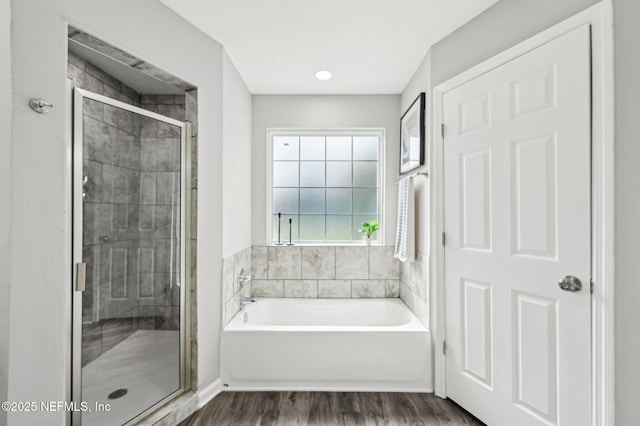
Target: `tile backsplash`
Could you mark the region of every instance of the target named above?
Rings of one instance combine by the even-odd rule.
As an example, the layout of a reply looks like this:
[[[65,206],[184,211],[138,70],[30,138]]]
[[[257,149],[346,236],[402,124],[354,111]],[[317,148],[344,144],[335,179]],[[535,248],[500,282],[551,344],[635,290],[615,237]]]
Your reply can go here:
[[[414,313],[427,328],[429,328],[429,309],[430,297],[429,290],[430,286],[429,277],[429,257],[417,252],[414,263],[402,263],[400,274],[400,296],[402,300]]]
[[[223,259],[222,286],[222,327],[226,325],[240,309],[240,297],[303,298],[400,298],[428,328],[429,325],[429,300],[428,257],[417,253],[415,262],[409,264],[400,262],[393,257],[394,248],[390,246],[255,246],[246,248]],[[237,277],[242,267],[246,274],[252,276],[252,281],[241,290],[237,287]]]
[[[247,283],[241,290],[238,286],[238,277],[242,268],[246,276],[252,276],[252,248],[248,247],[235,253],[223,258],[222,279],[222,319],[221,326],[224,327],[240,309],[240,296],[247,297],[251,297],[251,282]]]
[[[375,246],[254,246],[251,251],[253,279],[251,295],[255,297],[343,298],[400,297],[400,262],[393,258],[394,247]]]

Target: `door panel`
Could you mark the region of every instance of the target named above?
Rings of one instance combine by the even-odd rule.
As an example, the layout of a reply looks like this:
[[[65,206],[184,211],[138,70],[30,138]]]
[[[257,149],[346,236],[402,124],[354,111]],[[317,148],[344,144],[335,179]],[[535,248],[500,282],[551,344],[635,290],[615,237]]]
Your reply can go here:
[[[461,135],[490,127],[490,98],[489,93],[486,93],[460,104],[459,111],[460,120],[459,121],[459,132]]]
[[[514,403],[552,423],[556,418],[557,406],[557,362],[558,358],[557,345],[557,301],[534,296],[518,292],[514,292],[512,305],[514,330],[513,340],[517,349],[513,351],[514,379]]]
[[[446,336],[447,341],[446,372],[447,395],[490,425],[590,424],[590,227],[590,29],[585,25],[446,93],[443,98],[445,126],[448,130],[444,141],[445,181],[445,228],[447,243],[445,248]],[[557,281],[565,275],[578,276],[585,288],[579,292],[562,291]]]
[[[460,155],[460,179],[461,185],[460,189],[461,203],[461,226],[462,248],[472,250],[491,251],[491,221],[490,184],[491,150],[485,149]]]
[[[512,110],[511,118],[516,118],[555,107],[556,105],[556,70],[555,65],[514,80],[511,84],[510,96],[511,100]]]
[[[511,165],[512,165],[511,177],[513,191],[511,195],[511,216],[512,255],[537,256],[544,258],[556,258],[557,214],[556,195],[557,191],[556,134],[535,137],[513,142],[512,147]]]
[[[493,357],[491,315],[492,311],[491,300],[491,285],[462,279],[462,311],[463,315],[462,324],[462,350],[464,362],[463,373],[485,385],[489,390],[492,386],[492,361]]]

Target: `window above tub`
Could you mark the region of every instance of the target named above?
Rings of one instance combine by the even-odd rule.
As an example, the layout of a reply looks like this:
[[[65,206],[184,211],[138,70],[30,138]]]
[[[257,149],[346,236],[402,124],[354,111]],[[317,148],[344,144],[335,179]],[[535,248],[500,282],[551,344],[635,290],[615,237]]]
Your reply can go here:
[[[358,232],[364,222],[375,220],[382,224],[384,130],[378,129],[338,130],[308,130],[270,129],[268,134],[267,241],[273,244],[279,241],[278,227],[280,222],[280,242],[288,243],[291,229],[291,240],[298,244],[361,244],[364,235]],[[378,230],[373,236],[373,243],[382,243],[382,230]]]

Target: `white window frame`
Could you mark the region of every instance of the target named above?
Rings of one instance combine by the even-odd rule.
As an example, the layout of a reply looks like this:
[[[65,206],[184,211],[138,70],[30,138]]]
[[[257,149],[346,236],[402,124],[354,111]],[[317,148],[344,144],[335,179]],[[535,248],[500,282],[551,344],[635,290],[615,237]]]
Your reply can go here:
[[[377,178],[378,192],[378,221],[380,228],[376,233],[376,238],[372,241],[373,245],[384,246],[385,223],[384,219],[385,193],[385,128],[335,128],[331,129],[311,128],[267,128],[267,169],[266,190],[267,199],[266,208],[266,241],[269,246],[274,245],[273,236],[272,218],[273,198],[273,138],[278,136],[378,136],[378,174]],[[357,240],[347,241],[294,241],[295,245],[306,246],[357,246],[363,244]],[[289,239],[283,238],[283,242]]]

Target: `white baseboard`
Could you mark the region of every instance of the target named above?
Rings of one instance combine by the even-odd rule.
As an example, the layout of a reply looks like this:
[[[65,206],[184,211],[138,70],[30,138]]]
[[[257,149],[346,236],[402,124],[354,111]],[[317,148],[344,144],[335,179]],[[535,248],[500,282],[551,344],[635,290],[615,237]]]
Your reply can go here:
[[[424,393],[433,394],[434,390],[431,388],[387,388],[383,387],[347,386],[279,386],[233,386],[225,387],[225,391],[231,392],[238,391],[242,392],[246,391],[253,392],[285,392],[289,391],[304,392],[377,392],[392,393],[396,392],[417,393]]]
[[[213,382],[201,390],[198,391],[198,403],[197,408],[200,409],[221,392],[222,388],[222,383],[220,377]]]

